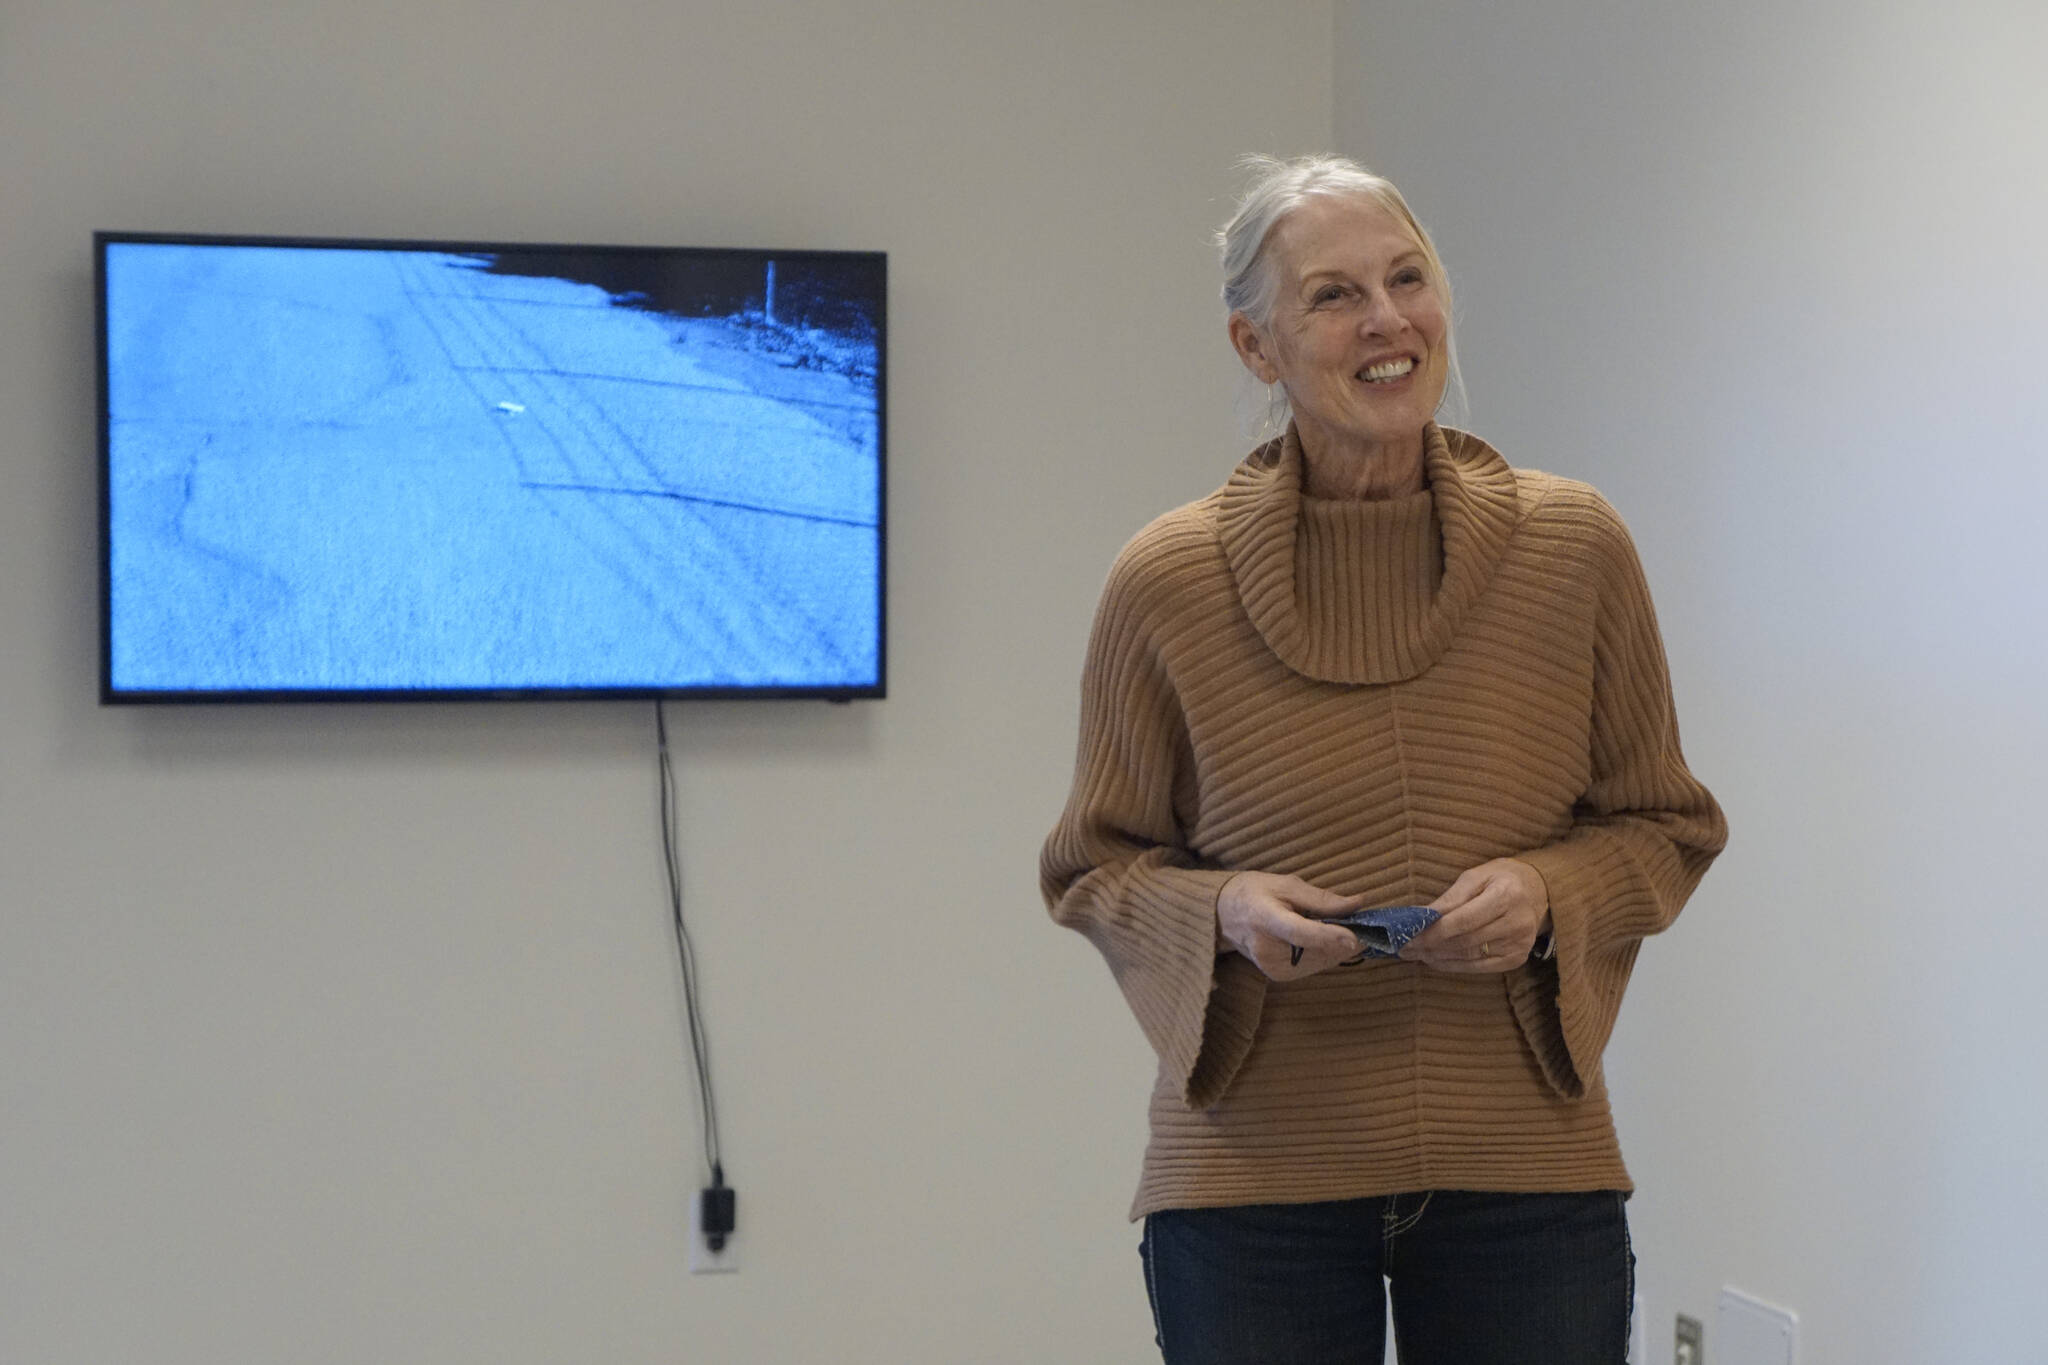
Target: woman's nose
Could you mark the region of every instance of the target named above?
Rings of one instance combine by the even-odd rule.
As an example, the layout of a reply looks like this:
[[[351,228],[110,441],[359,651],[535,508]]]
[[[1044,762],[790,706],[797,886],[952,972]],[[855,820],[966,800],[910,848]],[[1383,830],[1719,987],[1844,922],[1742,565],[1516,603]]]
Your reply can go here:
[[[1366,294],[1360,316],[1360,326],[1365,332],[1386,335],[1393,335],[1408,326],[1405,317],[1396,306],[1390,294],[1385,289],[1371,290]]]

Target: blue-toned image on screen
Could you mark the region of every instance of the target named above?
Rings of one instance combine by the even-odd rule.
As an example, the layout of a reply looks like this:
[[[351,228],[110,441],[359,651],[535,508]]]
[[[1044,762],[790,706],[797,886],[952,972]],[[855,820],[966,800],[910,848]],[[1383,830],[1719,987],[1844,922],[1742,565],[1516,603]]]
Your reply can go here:
[[[106,240],[104,244],[109,694],[552,690],[861,691],[881,679],[881,257],[854,253],[701,253],[556,249],[465,251]]]

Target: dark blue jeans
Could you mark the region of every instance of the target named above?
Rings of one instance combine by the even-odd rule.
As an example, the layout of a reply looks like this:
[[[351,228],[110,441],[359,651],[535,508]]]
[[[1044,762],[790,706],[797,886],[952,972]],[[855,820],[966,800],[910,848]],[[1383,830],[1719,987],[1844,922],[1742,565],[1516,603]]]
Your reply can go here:
[[[1439,1191],[1336,1202],[1167,1211],[1148,1216],[1141,1248],[1159,1341],[1167,1365],[1383,1365],[1386,1292],[1390,1292],[1399,1358],[1406,1365],[1621,1365],[1626,1359],[1634,1268],[1621,1193],[1519,1194]]]

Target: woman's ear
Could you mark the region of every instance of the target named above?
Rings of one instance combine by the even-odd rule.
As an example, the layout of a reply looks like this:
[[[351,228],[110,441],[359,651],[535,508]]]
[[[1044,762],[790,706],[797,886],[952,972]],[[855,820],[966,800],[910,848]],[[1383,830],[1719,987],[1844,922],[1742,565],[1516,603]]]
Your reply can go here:
[[[1230,314],[1227,325],[1229,337],[1243,364],[1261,383],[1270,384],[1277,382],[1280,373],[1266,353],[1266,340],[1252,322],[1241,311]]]

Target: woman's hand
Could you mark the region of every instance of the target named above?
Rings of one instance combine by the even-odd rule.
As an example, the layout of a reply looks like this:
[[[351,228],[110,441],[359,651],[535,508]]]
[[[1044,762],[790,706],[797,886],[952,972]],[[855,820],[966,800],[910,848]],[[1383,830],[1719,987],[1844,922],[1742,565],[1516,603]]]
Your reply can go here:
[[[1443,971],[1471,973],[1502,973],[1526,963],[1536,939],[1550,927],[1547,889],[1541,875],[1531,865],[1508,857],[1487,862],[1463,873],[1431,906],[1443,917],[1404,947],[1399,956]]]
[[[1217,899],[1218,951],[1237,951],[1272,981],[1305,978],[1359,957],[1359,941],[1349,928],[1319,922],[1314,916],[1343,914],[1362,907],[1362,898],[1341,896],[1315,886],[1295,876],[1242,871],[1226,882]]]

